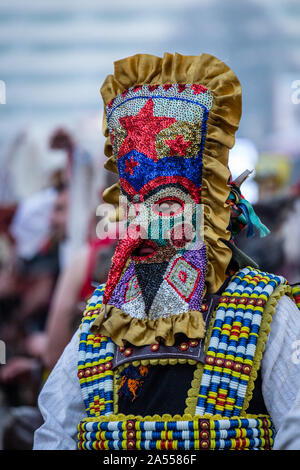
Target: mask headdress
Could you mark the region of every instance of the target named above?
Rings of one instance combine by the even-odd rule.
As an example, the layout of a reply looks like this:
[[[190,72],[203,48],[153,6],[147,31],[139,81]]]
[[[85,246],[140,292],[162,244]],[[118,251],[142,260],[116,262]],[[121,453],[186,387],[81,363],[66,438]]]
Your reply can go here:
[[[108,158],[104,168],[119,174],[119,181],[104,192],[103,197],[106,202],[118,205],[120,193],[125,194],[132,203],[137,195],[140,201],[154,194],[166,185],[180,187],[181,194],[187,194],[195,204],[201,204],[203,213],[205,255],[207,262],[203,268],[203,292],[215,293],[226,279],[226,270],[232,255],[231,250],[221,241],[230,239],[229,225],[230,208],[226,202],[230,194],[228,162],[228,152],[233,145],[241,114],[241,88],[238,80],[229,67],[212,55],[188,56],[166,53],[163,58],[142,54],[115,62],[114,74],[107,77],[101,89],[105,107],[103,130],[106,137],[105,153]],[[103,302],[109,304],[129,252],[128,240],[121,240],[122,249],[114,258]],[[176,259],[176,279],[166,279],[176,285],[177,279],[188,280],[194,276],[193,270],[185,272],[184,261],[182,266]],[[136,284],[132,283],[128,294],[134,298]],[[141,335],[147,336],[147,331],[140,329]],[[148,329],[155,326],[148,322]],[[119,254],[123,253],[122,264]]]

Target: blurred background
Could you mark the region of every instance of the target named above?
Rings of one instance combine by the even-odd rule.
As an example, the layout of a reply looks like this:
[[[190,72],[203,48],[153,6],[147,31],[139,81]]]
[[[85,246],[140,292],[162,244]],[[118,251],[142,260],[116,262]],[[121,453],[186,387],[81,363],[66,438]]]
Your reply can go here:
[[[254,170],[242,187],[242,192],[272,233],[264,238],[248,238],[244,230],[237,238],[237,245],[258,263],[263,270],[285,275],[292,284],[300,281],[300,249],[299,245],[300,217],[300,3],[296,0],[184,0],[153,0],[149,3],[138,0],[84,1],[72,0],[1,0],[0,5],[0,338],[0,449],[31,449],[34,430],[42,421],[36,406],[39,390],[79,323],[86,300],[93,290],[93,283],[105,281],[115,243],[109,235],[104,241],[96,238],[96,207],[102,202],[101,195],[104,188],[116,180],[102,167],[105,160],[103,150],[104,140],[101,133],[102,105],[99,89],[106,75],[112,72],[114,60],[138,53],[148,53],[162,56],[164,52],[198,55],[204,52],[217,56],[231,67],[241,81],[243,93],[243,113],[235,147],[230,152],[230,168],[234,179],[246,169]]]

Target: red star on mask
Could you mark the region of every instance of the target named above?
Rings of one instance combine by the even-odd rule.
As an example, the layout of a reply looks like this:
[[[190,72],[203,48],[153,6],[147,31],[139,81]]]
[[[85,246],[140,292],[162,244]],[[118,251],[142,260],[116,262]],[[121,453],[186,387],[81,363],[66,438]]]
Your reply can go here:
[[[133,155],[132,155],[130,160],[126,160],[125,165],[125,173],[130,173],[131,177],[133,175],[134,169],[137,166],[139,166],[139,163],[135,161]]]
[[[173,156],[177,154],[178,155],[183,156],[186,154],[186,150],[191,144],[191,142],[187,141],[189,142],[184,141],[183,137],[182,135],[178,135],[174,140],[166,140],[165,142],[170,148],[170,155]]]
[[[157,155],[155,143],[156,135],[163,129],[168,127],[176,121],[176,118],[161,117],[157,117],[153,115],[154,104],[152,99],[150,98],[136,116],[128,116],[120,118],[119,121],[122,127],[127,131],[127,135],[119,150],[118,156],[119,158],[133,150],[137,151],[156,161],[157,161]]]

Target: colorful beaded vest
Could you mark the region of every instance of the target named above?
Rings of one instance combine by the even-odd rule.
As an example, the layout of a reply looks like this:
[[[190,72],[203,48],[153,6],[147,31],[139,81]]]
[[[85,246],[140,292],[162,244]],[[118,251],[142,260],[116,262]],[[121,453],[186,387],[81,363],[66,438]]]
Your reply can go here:
[[[124,450],[129,449],[150,450],[155,449],[172,450],[239,449],[272,449],[275,432],[268,414],[247,414],[270,326],[277,302],[282,295],[292,293],[284,278],[247,266],[234,275],[215,303],[210,316],[207,320],[207,330],[203,343],[202,354],[193,354],[193,350],[200,342],[196,340],[180,343],[175,353],[155,356],[160,344],[149,345],[140,357],[135,356],[131,347],[119,348],[107,337],[92,333],[90,329],[100,310],[105,286],[101,285],[95,291],[84,314],[81,327],[78,368],[78,374],[87,416],[78,424],[78,448],[90,450]],[[144,402],[144,416],[132,414],[126,415],[119,412],[120,391],[125,382],[121,372],[130,368],[140,372],[139,378],[145,375],[148,367],[176,367],[180,364],[194,365],[194,374],[186,397],[184,414],[154,414],[147,417],[147,403]],[[143,400],[143,389],[137,399]],[[203,313],[207,307],[204,301],[202,308]],[[133,390],[138,392],[138,386]]]

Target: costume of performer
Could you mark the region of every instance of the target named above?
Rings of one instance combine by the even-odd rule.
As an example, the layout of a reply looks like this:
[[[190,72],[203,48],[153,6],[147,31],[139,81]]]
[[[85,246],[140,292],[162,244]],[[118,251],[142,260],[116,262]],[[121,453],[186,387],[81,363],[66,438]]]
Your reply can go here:
[[[240,192],[240,181],[231,182],[228,166],[228,151],[233,145],[241,114],[241,88],[236,76],[224,63],[212,56],[203,53],[200,57],[165,54],[163,58],[146,55],[138,55],[116,62],[114,75],[108,76],[101,90],[105,105],[104,131],[107,138],[106,151],[108,158],[106,168],[119,174],[119,183],[105,191],[104,200],[119,204],[119,196],[124,197],[118,214],[124,221],[124,230],[116,249],[106,284],[98,286],[89,302],[82,321],[79,342],[78,375],[86,415],[78,425],[78,449],[160,449],[164,450],[245,449],[271,449],[273,444],[275,429],[264,403],[261,391],[260,366],[274,312],[279,300],[286,294],[293,300],[292,290],[283,277],[263,272],[233,245],[233,235],[246,226],[251,236],[254,225],[262,235],[269,233]],[[295,312],[298,308],[290,299]]]

